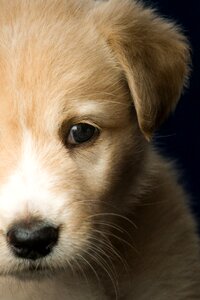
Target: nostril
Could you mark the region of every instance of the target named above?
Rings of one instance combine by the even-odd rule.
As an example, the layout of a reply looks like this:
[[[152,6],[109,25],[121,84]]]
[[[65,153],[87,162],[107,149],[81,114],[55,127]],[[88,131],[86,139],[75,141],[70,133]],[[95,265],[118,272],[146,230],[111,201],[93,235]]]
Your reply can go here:
[[[34,222],[28,223],[22,222],[17,224],[16,224],[8,231],[7,236],[7,240],[12,250],[16,256],[23,258],[31,259],[35,260],[35,259],[43,257],[49,254],[58,241],[59,233],[58,228],[52,226],[45,223],[39,222]]]

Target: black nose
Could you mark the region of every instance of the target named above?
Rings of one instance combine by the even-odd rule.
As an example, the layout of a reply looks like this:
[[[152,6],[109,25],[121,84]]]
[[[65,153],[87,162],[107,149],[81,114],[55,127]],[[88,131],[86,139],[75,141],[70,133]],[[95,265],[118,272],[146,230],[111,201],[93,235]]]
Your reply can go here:
[[[48,225],[42,222],[34,221],[30,222],[23,222],[16,224],[8,231],[7,236],[7,240],[14,254],[19,257],[22,258],[33,260],[47,256],[51,252],[53,248],[56,244],[58,240],[58,234],[59,236],[58,228]]]

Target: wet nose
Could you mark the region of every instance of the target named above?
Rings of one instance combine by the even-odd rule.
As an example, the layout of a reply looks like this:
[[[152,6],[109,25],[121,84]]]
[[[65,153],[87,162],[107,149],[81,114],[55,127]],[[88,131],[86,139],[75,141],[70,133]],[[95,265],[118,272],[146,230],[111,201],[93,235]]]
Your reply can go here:
[[[7,241],[11,248],[14,254],[18,257],[31,260],[35,260],[47,256],[51,252],[53,248],[56,244],[58,240],[59,232],[58,228],[52,226],[48,224],[41,222],[35,221],[33,222],[21,222],[16,224],[11,227],[7,233]]]

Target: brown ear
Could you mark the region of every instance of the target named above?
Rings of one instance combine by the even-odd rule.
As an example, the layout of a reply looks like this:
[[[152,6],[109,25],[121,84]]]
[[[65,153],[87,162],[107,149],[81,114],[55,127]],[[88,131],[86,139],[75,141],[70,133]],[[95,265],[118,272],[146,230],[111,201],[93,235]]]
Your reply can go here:
[[[131,93],[137,114],[139,125],[146,138],[150,138],[153,132],[176,106],[189,71],[190,56],[188,43],[186,38],[182,34],[177,26],[157,16],[155,11],[146,8],[132,0],[109,0],[97,4],[94,10],[95,23],[118,61],[126,77]]]

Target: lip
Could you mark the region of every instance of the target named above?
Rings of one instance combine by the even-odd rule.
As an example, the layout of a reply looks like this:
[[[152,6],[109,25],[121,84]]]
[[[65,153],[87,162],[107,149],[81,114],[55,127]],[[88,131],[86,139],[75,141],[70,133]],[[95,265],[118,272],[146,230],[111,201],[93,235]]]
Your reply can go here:
[[[14,277],[19,279],[19,280],[23,281],[38,280],[36,281],[40,280],[44,279],[44,278],[52,276],[53,274],[48,268],[44,268],[36,266],[32,266],[22,271],[11,273],[10,275]]]
[[[49,267],[41,264],[42,263],[36,262],[38,263],[32,262],[27,263],[29,264],[24,264],[22,268],[22,266],[11,271],[8,275],[12,277],[15,277],[21,280],[27,280],[34,279],[43,278],[47,276],[51,276],[53,273],[50,268],[47,268]],[[23,263],[25,263],[24,261]]]

